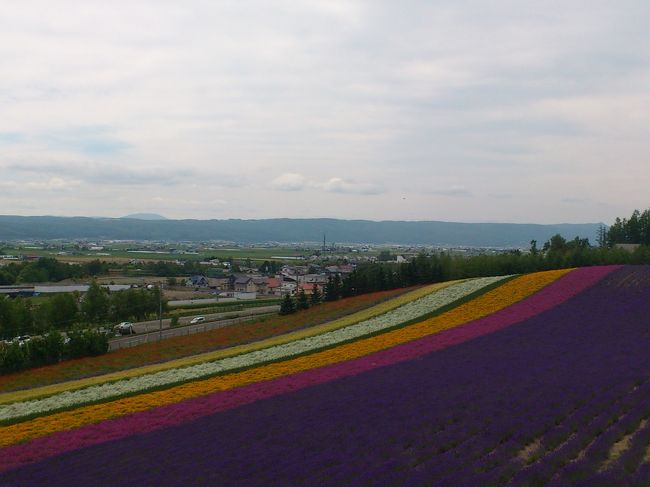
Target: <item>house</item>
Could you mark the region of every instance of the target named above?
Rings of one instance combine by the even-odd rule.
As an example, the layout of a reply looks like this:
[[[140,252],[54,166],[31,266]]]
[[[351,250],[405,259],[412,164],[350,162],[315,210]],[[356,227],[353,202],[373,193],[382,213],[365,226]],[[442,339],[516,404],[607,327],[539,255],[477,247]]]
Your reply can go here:
[[[264,295],[269,294],[268,287],[268,279],[267,277],[255,274],[250,275],[242,274],[239,274],[231,276],[231,289],[236,292],[254,292],[260,295]]]
[[[351,264],[344,264],[338,266],[339,268],[339,272],[343,274],[349,274],[353,272],[355,268],[355,266]]]
[[[186,281],[186,286],[191,287],[208,287],[209,285],[209,281],[207,277],[200,275],[194,275],[189,277]]]
[[[280,278],[268,278],[266,285],[266,293],[269,295],[281,295],[281,291],[282,281]]]
[[[253,276],[252,279],[253,283],[255,287],[255,291],[259,294],[263,295],[267,294],[267,284],[268,278],[260,276]]]
[[[351,273],[354,269],[354,265],[350,264],[343,264],[341,265],[335,265],[326,267],[326,271],[330,274],[341,274],[345,275]]]
[[[307,275],[297,276],[298,283],[305,283],[323,285],[327,284],[328,276],[325,274],[305,274]]]
[[[321,293],[322,294],[324,290],[324,286],[314,283],[302,283],[304,284],[299,284],[297,287],[296,292],[303,290],[307,296],[313,294],[315,288],[319,288],[318,289]]]
[[[208,277],[209,288],[216,290],[228,290],[229,288],[230,281],[228,277]]]
[[[280,295],[292,294],[296,293],[297,285],[295,281],[291,281],[283,280],[281,285],[280,288]]]
[[[234,291],[241,293],[256,292],[257,287],[252,277],[248,276],[241,276],[235,278],[234,283]]]

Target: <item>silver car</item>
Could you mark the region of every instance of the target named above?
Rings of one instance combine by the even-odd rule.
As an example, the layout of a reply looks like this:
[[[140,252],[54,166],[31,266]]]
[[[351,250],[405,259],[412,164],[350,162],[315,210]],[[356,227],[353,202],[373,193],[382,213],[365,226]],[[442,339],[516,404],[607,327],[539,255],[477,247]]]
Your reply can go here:
[[[129,335],[134,334],[136,333],[134,329],[133,324],[132,322],[122,322],[117,325],[116,325],[114,329],[116,334],[125,335]]]

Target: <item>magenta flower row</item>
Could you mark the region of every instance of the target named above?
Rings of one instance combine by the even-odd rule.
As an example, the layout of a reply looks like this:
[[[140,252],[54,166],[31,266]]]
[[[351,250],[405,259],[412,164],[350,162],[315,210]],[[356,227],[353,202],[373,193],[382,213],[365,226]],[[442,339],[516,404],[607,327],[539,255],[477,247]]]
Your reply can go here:
[[[29,442],[5,448],[0,456],[0,471],[6,471],[60,454],[119,439],[186,423],[199,418],[288,392],[362,373],[377,368],[409,360],[495,332],[554,308],[593,285],[622,266],[604,266],[576,269],[532,296],[494,314],[452,329],[360,358],[271,380],[188,400],[159,408],[39,438]]]

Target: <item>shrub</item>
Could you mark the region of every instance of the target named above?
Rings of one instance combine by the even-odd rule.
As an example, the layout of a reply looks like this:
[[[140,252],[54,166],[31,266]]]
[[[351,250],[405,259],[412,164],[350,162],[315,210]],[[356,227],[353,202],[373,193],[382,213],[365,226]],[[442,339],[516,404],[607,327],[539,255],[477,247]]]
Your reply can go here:
[[[46,334],[44,338],[46,350],[47,364],[58,363],[62,359],[64,348],[64,339],[61,333],[56,330],[52,330]]]
[[[76,329],[68,333],[69,341],[64,350],[64,356],[67,358],[80,358],[86,356],[96,356],[107,352],[109,347],[108,338],[106,335],[96,330],[87,330]]]
[[[27,344],[22,347],[26,349],[26,353],[29,364],[29,366],[34,367],[38,367],[47,364],[47,349],[46,344],[44,338],[37,337],[30,340]]]
[[[15,342],[13,343],[0,345],[0,368],[4,374],[5,373],[15,372],[24,368],[28,365],[28,357],[26,351],[26,347],[22,346]]]

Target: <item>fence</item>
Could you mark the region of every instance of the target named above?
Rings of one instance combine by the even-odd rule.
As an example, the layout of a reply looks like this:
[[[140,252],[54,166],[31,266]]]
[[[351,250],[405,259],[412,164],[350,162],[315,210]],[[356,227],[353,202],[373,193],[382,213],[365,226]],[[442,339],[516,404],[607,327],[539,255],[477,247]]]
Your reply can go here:
[[[162,339],[205,332],[235,324],[273,315],[276,313],[267,313],[250,316],[246,316],[216,321],[165,329],[131,336],[115,338],[110,341],[109,346],[109,351],[112,351],[144,344],[157,342]]]

